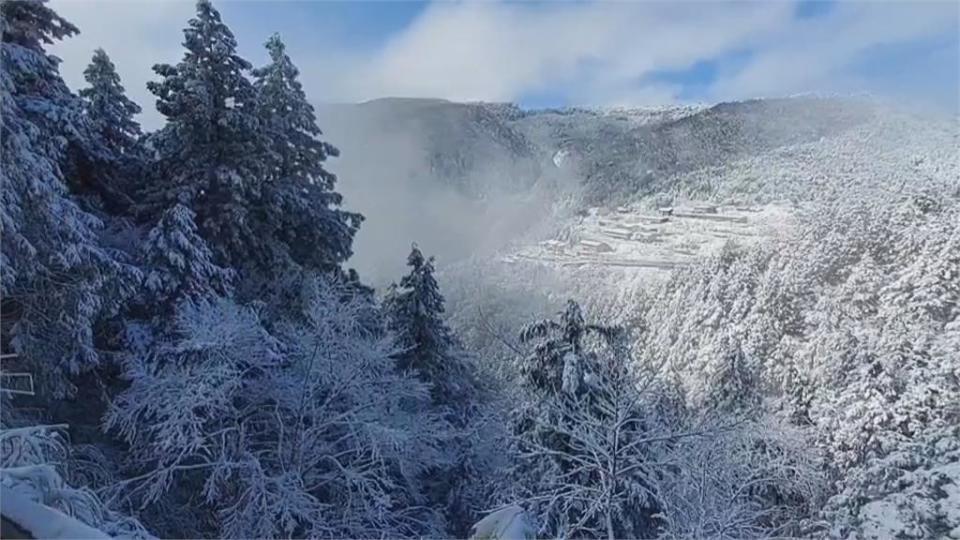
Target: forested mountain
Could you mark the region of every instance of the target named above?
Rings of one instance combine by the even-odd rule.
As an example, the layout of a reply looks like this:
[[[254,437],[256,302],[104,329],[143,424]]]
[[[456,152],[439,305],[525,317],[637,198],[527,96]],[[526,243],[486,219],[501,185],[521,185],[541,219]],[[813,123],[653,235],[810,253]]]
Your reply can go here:
[[[407,139],[415,140],[426,162],[424,174],[476,196],[496,189],[529,187],[562,161],[582,178],[588,204],[613,205],[663,189],[662,178],[725,163],[776,148],[819,140],[846,131],[875,119],[882,112],[879,105],[863,99],[800,97],[657,109],[596,110],[577,108],[549,110],[523,110],[511,104],[483,103],[453,103],[441,100],[411,99],[381,99],[357,105],[326,105],[319,108],[322,120],[346,140],[375,131],[406,134]],[[498,170],[509,171],[509,175],[497,176]]]
[[[183,30],[180,62],[153,66],[155,103],[133,103],[107,50],[93,50],[83,88],[68,88],[46,46],[80,31],[39,0],[2,2],[2,175],[0,505],[4,527],[46,536],[416,538],[430,537],[695,538],[960,538],[960,128],[955,119],[926,119],[865,99],[808,97],[655,109],[528,111],[512,105],[400,99],[314,107],[280,35],[266,41],[266,65],[254,66],[237,52],[238,37],[209,0],[201,0]],[[354,262],[394,259],[387,287],[371,287],[373,264],[354,271]],[[153,105],[166,120],[160,130],[144,132],[135,115]],[[378,242],[363,243],[364,230],[379,227]]]

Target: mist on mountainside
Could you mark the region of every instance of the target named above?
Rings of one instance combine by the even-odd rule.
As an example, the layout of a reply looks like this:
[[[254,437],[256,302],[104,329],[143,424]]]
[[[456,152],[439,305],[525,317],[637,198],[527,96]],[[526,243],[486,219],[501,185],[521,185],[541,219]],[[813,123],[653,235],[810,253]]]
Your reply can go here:
[[[437,100],[404,100],[386,99],[357,105],[321,106],[317,112],[326,136],[341,150],[341,156],[330,161],[330,170],[341,178],[340,186],[347,204],[366,215],[384,217],[366,221],[358,234],[353,265],[374,284],[386,285],[401,273],[405,256],[413,242],[446,264],[474,256],[487,256],[548,218],[563,194],[575,188],[571,174],[546,161],[520,134],[511,132],[501,119],[487,113],[486,108]]]

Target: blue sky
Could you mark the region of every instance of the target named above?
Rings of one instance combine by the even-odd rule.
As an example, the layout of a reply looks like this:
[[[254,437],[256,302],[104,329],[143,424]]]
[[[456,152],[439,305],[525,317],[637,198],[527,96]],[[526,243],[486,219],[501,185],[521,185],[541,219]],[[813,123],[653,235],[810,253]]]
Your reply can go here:
[[[573,105],[638,106],[790,95],[798,93],[869,93],[897,101],[956,112],[960,107],[960,4],[953,2],[896,1],[840,2],[835,0],[746,2],[569,1],[508,3],[491,0],[449,2],[295,1],[222,0],[215,3],[239,40],[241,52],[257,65],[266,59],[261,45],[273,31],[280,31],[301,71],[308,93],[315,101],[359,101],[386,96],[440,97],[455,100],[514,101],[531,108]],[[153,78],[152,63],[177,61],[181,55],[182,28],[194,10],[191,2],[171,0],[54,0],[51,5],[80,27],[82,34],[52,48],[64,61],[61,72],[76,89],[93,48],[103,46],[113,58],[132,97],[145,106],[143,120],[149,128],[160,122],[144,84]]]

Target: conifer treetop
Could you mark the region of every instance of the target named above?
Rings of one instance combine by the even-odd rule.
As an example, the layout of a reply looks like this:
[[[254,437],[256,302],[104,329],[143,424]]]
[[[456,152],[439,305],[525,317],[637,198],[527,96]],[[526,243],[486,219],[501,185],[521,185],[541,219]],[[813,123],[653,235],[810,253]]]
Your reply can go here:
[[[133,117],[141,112],[141,107],[127,97],[116,67],[102,48],[97,48],[94,53],[91,62],[84,72],[85,79],[90,86],[79,91],[79,95],[83,98],[87,115],[101,135],[106,145],[113,151],[122,153],[130,151],[134,146],[142,132],[140,126]]]

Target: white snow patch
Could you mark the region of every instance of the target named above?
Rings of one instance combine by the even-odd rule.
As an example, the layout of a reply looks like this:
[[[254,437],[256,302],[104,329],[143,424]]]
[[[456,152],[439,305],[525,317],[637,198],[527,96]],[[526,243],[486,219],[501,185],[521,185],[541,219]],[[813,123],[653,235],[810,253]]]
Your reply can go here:
[[[53,540],[106,539],[111,538],[104,533],[62,513],[56,510],[40,504],[32,500],[24,494],[15,489],[5,488],[0,501],[0,512],[5,517],[30,533],[33,537]]]

